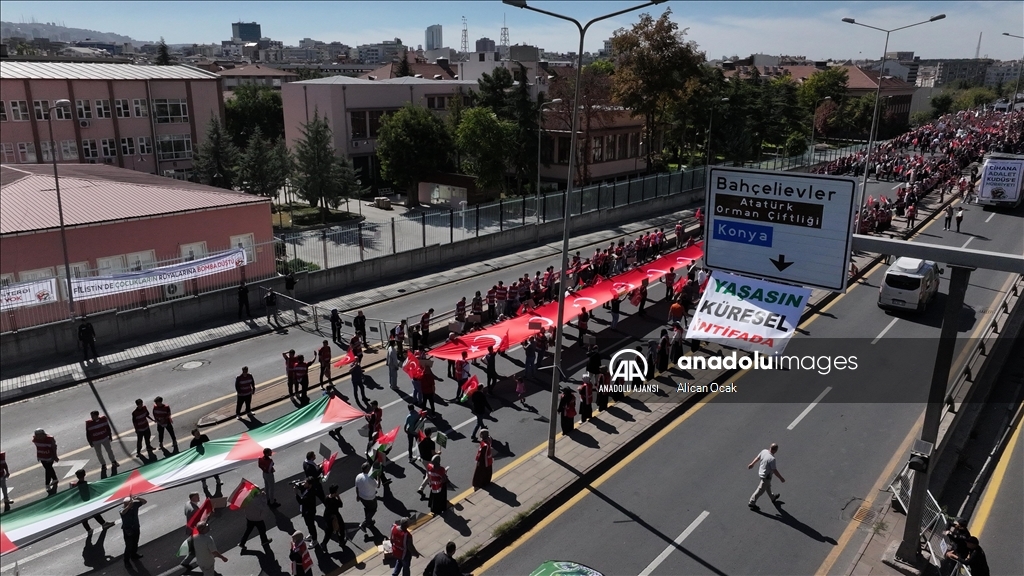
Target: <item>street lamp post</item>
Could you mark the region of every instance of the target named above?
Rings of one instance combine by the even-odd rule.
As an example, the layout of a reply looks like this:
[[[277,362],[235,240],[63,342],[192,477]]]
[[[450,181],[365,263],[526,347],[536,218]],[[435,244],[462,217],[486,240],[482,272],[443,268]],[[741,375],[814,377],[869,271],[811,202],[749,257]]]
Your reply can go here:
[[[707,167],[711,165],[712,160],[711,149],[711,137],[714,113],[716,109],[715,102],[713,102],[711,107],[708,132],[707,134],[706,151],[707,158],[706,162],[705,171],[707,171]],[[719,102],[724,103],[730,102],[728,97],[724,97],[719,100]]]
[[[1020,88],[1021,72],[1024,67],[1024,58],[1018,64],[1018,72],[1014,90],[1011,100],[1009,111],[1012,112],[1015,110],[1016,98]],[[1019,39],[1024,39],[1024,36],[1016,35],[1005,32],[1002,35]]]
[[[70,318],[73,322],[75,315],[75,309],[72,285],[69,259],[65,226],[56,157],[57,149],[52,128],[52,111],[58,108],[69,111],[71,106],[70,101],[66,99],[60,99],[48,108],[47,119],[50,141],[50,153],[53,169],[59,221],[59,225],[62,247]]]
[[[945,14],[940,14],[932,17],[928,20],[888,30],[857,22],[852,18],[842,18],[843,22],[877,30],[885,33],[886,37],[876,90],[871,127],[869,133],[869,138],[866,150],[864,171],[857,209],[858,226],[863,206],[870,167],[871,150],[878,121],[880,90],[885,67],[887,50],[890,33],[912,27],[940,20],[945,18]]]
[[[810,149],[810,166],[814,166],[815,142],[815,132],[816,112],[820,103],[832,99],[831,96],[826,96],[817,101],[812,112],[811,124],[812,126]]]
[[[567,188],[565,193],[563,205],[563,237],[559,281],[555,348],[552,371],[552,376],[548,447],[548,458],[555,458],[555,440],[558,419],[557,408],[561,369],[561,356],[563,340],[563,322],[568,261],[570,226],[569,202],[574,182],[574,168],[577,145],[575,141],[578,127],[579,99],[585,34],[591,25],[613,17],[661,3],[666,0],[652,0],[636,6],[595,18],[584,24],[573,18],[527,5],[527,0],[502,0],[505,4],[543,14],[575,24],[579,32],[579,47],[575,81],[571,127],[571,143],[568,162]]]
[[[557,98],[541,104],[538,109],[537,164],[537,173],[535,194],[536,198],[535,202],[536,222],[538,226],[537,233],[539,239],[539,226],[541,219],[541,211],[540,206],[541,196],[540,192],[541,178],[541,142],[543,130],[543,112],[545,108],[550,105],[559,104],[563,101],[559,98]]]

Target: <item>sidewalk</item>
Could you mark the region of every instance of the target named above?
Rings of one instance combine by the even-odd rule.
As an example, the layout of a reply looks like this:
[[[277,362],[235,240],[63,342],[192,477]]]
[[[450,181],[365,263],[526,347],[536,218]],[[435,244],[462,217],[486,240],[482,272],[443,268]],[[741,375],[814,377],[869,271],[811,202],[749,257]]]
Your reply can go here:
[[[80,362],[58,365],[37,365],[29,368],[29,372],[0,381],[0,402],[10,402],[107,376],[273,332],[275,327],[267,323],[265,317],[257,315],[250,319],[173,338],[140,345],[100,357],[99,361],[86,364]],[[310,303],[327,310],[336,308],[341,312],[354,311],[360,308],[513,266],[532,260],[560,255],[561,241],[555,241],[480,262],[476,262],[424,275],[416,279],[404,280]],[[570,240],[570,250],[583,250],[586,246],[602,245],[623,235],[634,236],[649,229],[663,227],[671,231],[678,220],[683,220],[688,233],[696,229],[693,217],[694,209],[684,209],[671,214],[576,236]],[[286,312],[282,312],[283,319],[291,315]]]

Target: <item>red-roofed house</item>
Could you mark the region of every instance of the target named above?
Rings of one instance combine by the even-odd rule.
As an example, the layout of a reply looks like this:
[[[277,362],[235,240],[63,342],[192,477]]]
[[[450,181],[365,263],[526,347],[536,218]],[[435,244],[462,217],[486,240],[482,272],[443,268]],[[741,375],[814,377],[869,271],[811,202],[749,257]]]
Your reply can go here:
[[[274,88],[279,90],[283,84],[298,80],[300,76],[294,72],[278,69],[263,65],[255,64],[223,69],[215,72],[222,78],[224,91],[233,92],[237,86],[247,84],[252,84]]]
[[[58,169],[69,260],[73,276],[107,275],[141,270],[196,259],[232,248],[245,248],[248,263],[242,270],[247,282],[276,275],[269,199],[104,165],[64,164]],[[0,281],[5,285],[57,277],[61,302],[7,311],[1,317],[3,331],[66,318],[68,309],[65,301],[64,263],[53,174],[50,165],[0,165]],[[140,301],[155,302],[169,296],[190,295],[237,284],[241,278],[239,272],[232,271],[201,278],[197,284],[178,286],[165,294],[166,286],[76,302],[77,314],[136,307]]]

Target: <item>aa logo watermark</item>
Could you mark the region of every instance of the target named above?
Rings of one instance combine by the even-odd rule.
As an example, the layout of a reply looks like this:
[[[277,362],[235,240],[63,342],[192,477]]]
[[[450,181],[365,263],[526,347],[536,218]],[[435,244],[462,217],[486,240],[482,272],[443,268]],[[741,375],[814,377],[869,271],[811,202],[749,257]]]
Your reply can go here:
[[[647,380],[648,370],[648,363],[646,358],[641,352],[631,349],[624,349],[615,353],[611,358],[610,362],[611,378],[613,382],[621,378],[628,383],[638,378],[643,381]]]

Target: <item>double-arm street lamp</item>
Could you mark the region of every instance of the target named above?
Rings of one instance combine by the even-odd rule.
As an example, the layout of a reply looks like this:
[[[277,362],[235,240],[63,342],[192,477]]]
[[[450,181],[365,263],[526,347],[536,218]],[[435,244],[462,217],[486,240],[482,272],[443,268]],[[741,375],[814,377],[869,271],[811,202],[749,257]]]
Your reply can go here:
[[[810,166],[814,166],[815,142],[815,128],[817,111],[818,107],[821,103],[832,99],[831,96],[825,96],[817,101],[812,112],[811,124],[812,126],[810,146]]]
[[[556,338],[552,372],[552,382],[548,447],[548,457],[553,458],[555,454],[555,438],[558,420],[557,407],[561,374],[561,356],[563,340],[563,317],[565,310],[565,293],[568,286],[566,280],[568,261],[570,226],[570,199],[574,181],[574,167],[577,148],[576,137],[578,125],[580,88],[585,35],[590,26],[595,23],[637,10],[662,3],[667,0],[654,0],[629,8],[595,18],[584,24],[573,18],[528,5],[526,0],[502,0],[505,4],[539,13],[575,24],[579,32],[579,49],[577,55],[577,62],[570,135],[571,141],[568,163],[567,187],[563,204],[563,239],[561,255],[561,267],[558,282],[559,287],[556,326]]]
[[[543,114],[544,110],[547,106],[559,104],[563,101],[559,98],[557,98],[541,104],[538,109],[537,163],[537,175],[535,193],[536,197],[535,205],[538,240],[539,238],[539,227],[541,216],[541,196],[540,192],[541,178],[541,138],[543,131]]]
[[[912,27],[937,21],[945,18],[945,14],[940,14],[932,17],[928,20],[892,29],[884,29],[857,22],[852,18],[843,18],[842,22],[861,26],[886,33],[885,45],[877,82],[872,121],[866,150],[864,171],[857,209],[858,221],[863,207],[870,166],[871,151],[878,122],[880,91],[886,63],[886,55],[890,33]]]
[[[1018,72],[1014,90],[1011,100],[1009,112],[1013,112],[1016,104],[1016,98],[1020,88],[1021,72],[1024,67],[1024,59],[1018,61]],[[1005,32],[1002,35],[1019,39],[1024,39],[1024,36],[1016,35]]]
[[[60,109],[70,114],[71,104],[67,99],[55,100],[53,105],[48,107],[47,119],[50,141],[50,153],[53,169],[59,221],[59,228],[63,254],[66,286],[70,318],[73,322],[75,316],[75,310],[71,276],[63,210],[56,159],[57,148],[52,129],[52,114],[54,109]]]

